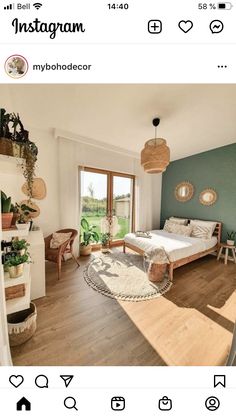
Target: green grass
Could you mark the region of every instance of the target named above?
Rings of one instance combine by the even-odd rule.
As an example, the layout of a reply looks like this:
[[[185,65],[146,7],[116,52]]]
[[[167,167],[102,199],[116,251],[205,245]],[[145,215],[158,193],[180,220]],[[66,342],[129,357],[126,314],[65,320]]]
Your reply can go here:
[[[113,239],[123,239],[125,235],[129,232],[129,219],[123,218],[118,218],[119,231]],[[83,212],[82,217],[86,218],[86,219],[90,225],[94,225],[96,226],[95,230],[100,236],[101,232],[100,226],[101,222],[101,219],[105,216],[101,215],[97,215],[99,216],[93,215],[87,215],[85,212],[84,214]]]

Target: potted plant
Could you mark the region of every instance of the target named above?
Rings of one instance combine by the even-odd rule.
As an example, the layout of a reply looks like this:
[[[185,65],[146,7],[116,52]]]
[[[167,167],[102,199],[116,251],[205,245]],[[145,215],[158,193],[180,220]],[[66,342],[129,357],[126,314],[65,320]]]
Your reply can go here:
[[[102,253],[106,253],[109,252],[109,245],[110,237],[110,233],[102,233],[101,236],[102,252]]]
[[[236,232],[232,231],[231,232],[227,232],[227,245],[235,246],[234,245],[236,234]]]
[[[29,246],[30,246],[25,239],[20,240],[16,239],[12,241],[12,246],[13,250],[17,252],[19,255],[23,256],[27,251]]]
[[[13,212],[11,212],[11,197],[7,197],[5,193],[2,190],[1,193],[1,209],[2,227],[4,229],[9,229],[11,226],[13,216]]]
[[[28,231],[30,227],[31,213],[36,212],[38,212],[37,211],[25,204],[22,204],[20,205],[16,203],[18,218],[16,224],[17,229],[21,230],[28,229]]]
[[[91,227],[88,222],[85,218],[82,218],[81,223],[81,224],[83,231],[82,235],[83,239],[83,240],[80,245],[80,255],[84,256],[88,256],[91,254],[92,250],[91,242],[98,242],[99,240],[99,236],[97,232],[95,230],[96,226],[95,225],[91,225]]]
[[[29,255],[30,254],[26,253],[23,255],[13,254],[7,258],[7,259],[4,264],[4,266],[6,266],[9,273],[10,278],[17,278],[21,276],[22,276],[23,273],[24,263],[29,263]]]

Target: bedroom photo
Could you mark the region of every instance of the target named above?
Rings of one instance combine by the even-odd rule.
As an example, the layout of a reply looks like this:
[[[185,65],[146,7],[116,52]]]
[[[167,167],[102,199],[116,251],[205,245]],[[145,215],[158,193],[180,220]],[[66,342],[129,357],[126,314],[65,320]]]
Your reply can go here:
[[[236,331],[234,336],[236,310],[236,85],[210,84],[41,84],[0,85],[0,169],[1,215],[0,227],[1,257],[0,278],[4,288],[3,298],[6,302],[6,313],[1,306],[0,317],[5,323],[6,340],[2,348],[6,364],[17,366],[211,366],[236,365]]]

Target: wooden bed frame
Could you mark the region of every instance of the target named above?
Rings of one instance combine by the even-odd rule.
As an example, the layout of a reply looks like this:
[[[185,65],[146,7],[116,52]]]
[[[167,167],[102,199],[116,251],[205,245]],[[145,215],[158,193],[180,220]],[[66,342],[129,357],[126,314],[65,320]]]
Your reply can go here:
[[[174,269],[189,263],[193,261],[203,257],[213,252],[218,251],[221,239],[222,228],[222,224],[221,222],[217,222],[213,235],[217,237],[217,244],[213,247],[205,251],[200,252],[195,254],[188,257],[182,258],[176,261],[172,262],[169,263],[169,274],[172,282],[173,278],[173,275]],[[124,242],[123,247],[123,252],[126,253],[126,247],[142,255],[146,253],[141,249],[128,243]],[[191,220],[188,220],[188,225],[190,221]]]

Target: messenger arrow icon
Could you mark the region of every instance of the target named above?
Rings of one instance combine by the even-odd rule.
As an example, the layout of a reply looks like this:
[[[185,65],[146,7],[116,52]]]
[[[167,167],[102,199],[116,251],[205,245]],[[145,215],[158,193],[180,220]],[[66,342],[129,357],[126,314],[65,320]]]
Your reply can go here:
[[[70,384],[72,380],[74,377],[74,375],[60,375],[60,376],[64,382],[65,384],[66,389]]]

